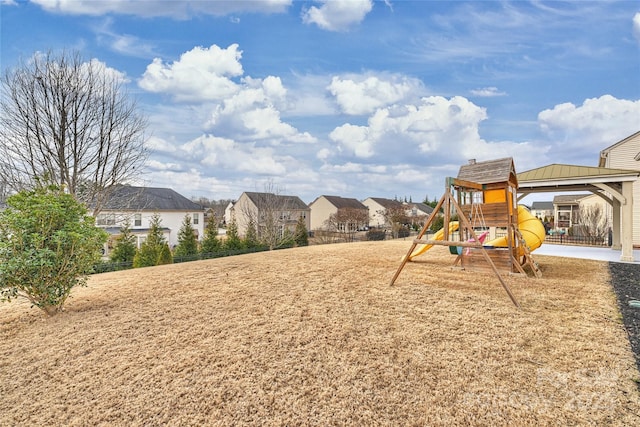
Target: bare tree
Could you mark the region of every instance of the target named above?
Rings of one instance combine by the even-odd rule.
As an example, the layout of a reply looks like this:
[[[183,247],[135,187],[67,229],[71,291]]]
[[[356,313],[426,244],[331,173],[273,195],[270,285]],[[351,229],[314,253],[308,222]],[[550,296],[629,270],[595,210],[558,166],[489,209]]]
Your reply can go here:
[[[599,239],[603,239],[607,236],[608,226],[606,215],[600,205],[595,204],[581,207],[578,212],[578,218],[577,222],[582,226],[581,229],[588,237]]]
[[[391,228],[394,239],[395,238],[399,237],[400,231],[403,227],[411,222],[409,217],[404,206],[400,205],[401,206],[387,208],[384,212],[384,216],[387,223],[391,225]]]
[[[245,227],[251,222],[256,225],[257,237],[260,243],[267,245],[270,250],[281,246],[293,242],[293,234],[299,217],[303,202],[294,196],[287,196],[279,194],[279,190],[274,187],[272,183],[265,184],[265,192],[261,193],[253,192],[246,192],[247,197],[252,200],[253,206],[247,204],[240,207],[240,212],[237,212],[242,216],[237,220],[242,223]]]
[[[4,182],[13,192],[32,187],[37,180],[47,180],[62,186],[79,200],[91,206],[95,214],[99,211],[111,188],[115,185],[129,182],[140,173],[147,156],[144,146],[145,118],[138,113],[136,102],[131,99],[125,89],[123,76],[96,60],[85,62],[77,52],[50,53],[38,53],[14,69],[5,70],[1,79],[0,108],[0,182]]]
[[[345,207],[347,208],[340,208],[325,221],[327,229],[338,233],[342,236],[344,241],[351,242],[355,240],[355,235],[357,231],[368,225],[369,217],[368,211],[360,209]]]

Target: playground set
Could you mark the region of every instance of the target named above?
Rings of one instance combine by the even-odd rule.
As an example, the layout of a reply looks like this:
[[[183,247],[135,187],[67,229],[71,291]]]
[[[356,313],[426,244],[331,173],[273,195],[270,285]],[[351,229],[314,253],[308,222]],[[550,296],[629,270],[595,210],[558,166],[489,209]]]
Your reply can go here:
[[[538,279],[542,274],[530,253],[543,244],[546,233],[542,222],[531,214],[524,206],[517,205],[517,194],[518,184],[513,159],[505,158],[483,162],[472,160],[466,165],[461,166],[457,178],[447,177],[445,185],[445,192],[429,217],[401,263],[391,281],[392,286],[406,264],[436,245],[448,246],[450,253],[456,256],[453,266],[464,270],[494,273],[514,304],[520,306],[508,286],[502,278],[502,274],[526,274],[525,268],[529,268]],[[444,225],[430,240],[423,238],[442,209],[444,213]]]

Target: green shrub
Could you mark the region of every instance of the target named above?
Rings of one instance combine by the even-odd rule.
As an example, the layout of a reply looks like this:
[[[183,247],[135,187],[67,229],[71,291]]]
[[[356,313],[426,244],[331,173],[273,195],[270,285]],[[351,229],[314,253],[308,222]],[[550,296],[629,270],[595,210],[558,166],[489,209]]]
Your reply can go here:
[[[86,284],[87,275],[92,272],[94,264],[99,261],[102,247],[107,238],[106,232],[94,226],[94,219],[87,215],[86,208],[58,186],[52,185],[39,187],[30,191],[24,191],[7,198],[7,208],[0,213],[0,301],[9,301],[21,297],[26,299],[50,316],[60,312],[73,287]]]

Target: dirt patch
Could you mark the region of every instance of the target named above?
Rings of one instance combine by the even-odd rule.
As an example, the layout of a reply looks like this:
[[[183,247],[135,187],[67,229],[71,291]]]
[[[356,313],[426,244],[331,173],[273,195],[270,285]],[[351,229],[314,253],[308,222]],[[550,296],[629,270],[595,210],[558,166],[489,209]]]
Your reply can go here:
[[[640,399],[635,384],[638,372],[611,285],[608,265],[601,262],[537,256],[544,278],[504,277],[523,308],[517,311],[494,276],[452,270],[453,257],[438,246],[404,268],[393,288],[388,285],[410,243],[405,240],[316,246],[96,275],[86,288],[76,289],[63,314],[49,320],[24,304],[0,304],[0,425],[407,425],[636,425],[640,420]]]

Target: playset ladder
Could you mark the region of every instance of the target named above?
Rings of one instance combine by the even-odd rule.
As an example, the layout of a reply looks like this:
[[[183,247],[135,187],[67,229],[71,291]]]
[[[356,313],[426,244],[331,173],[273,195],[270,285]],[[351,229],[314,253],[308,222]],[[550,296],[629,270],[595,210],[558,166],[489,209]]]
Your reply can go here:
[[[539,267],[537,262],[533,258],[530,251],[529,246],[524,243],[525,241],[519,229],[515,229],[515,233],[517,236],[520,243],[520,247],[522,248],[524,256],[524,261],[522,265],[529,266],[536,278],[542,278],[542,272]],[[519,269],[524,273],[522,267]],[[519,262],[515,264],[519,264]]]

